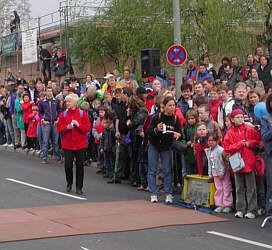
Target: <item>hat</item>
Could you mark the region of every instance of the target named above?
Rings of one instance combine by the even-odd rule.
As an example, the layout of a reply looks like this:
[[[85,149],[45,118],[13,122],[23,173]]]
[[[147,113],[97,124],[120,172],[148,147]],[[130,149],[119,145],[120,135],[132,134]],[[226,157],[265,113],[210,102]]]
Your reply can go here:
[[[261,102],[257,103],[254,107],[254,113],[256,117],[260,120],[261,120],[261,119],[264,115],[268,114],[266,107],[266,106],[265,102]]]
[[[114,77],[114,75],[112,74],[107,74],[104,78],[104,79],[108,79],[112,77]]]
[[[18,73],[22,73],[21,69],[20,71],[19,69]]]
[[[136,90],[136,95],[138,96],[142,94],[147,94],[148,93],[146,89],[143,87],[138,87]]]
[[[231,113],[230,117],[233,118],[237,115],[239,114],[244,115],[244,112],[240,109],[234,109]]]

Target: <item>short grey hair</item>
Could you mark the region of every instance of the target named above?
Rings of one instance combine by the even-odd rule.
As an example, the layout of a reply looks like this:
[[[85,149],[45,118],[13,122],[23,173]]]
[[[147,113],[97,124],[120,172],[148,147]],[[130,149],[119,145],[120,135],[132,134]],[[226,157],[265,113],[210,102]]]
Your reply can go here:
[[[77,94],[71,93],[73,94],[70,94],[65,97],[65,101],[69,100],[68,99],[72,100],[76,102],[78,102],[79,98]]]

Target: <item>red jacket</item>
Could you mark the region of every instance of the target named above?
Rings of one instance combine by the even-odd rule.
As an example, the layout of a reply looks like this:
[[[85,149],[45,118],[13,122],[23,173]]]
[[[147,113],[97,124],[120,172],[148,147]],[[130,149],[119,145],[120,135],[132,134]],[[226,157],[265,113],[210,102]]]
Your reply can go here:
[[[61,140],[62,147],[63,149],[74,150],[79,150],[87,147],[87,134],[91,129],[91,123],[86,112],[84,110],[83,112],[83,116],[82,118],[78,108],[77,108],[73,110],[69,109],[66,112],[65,118],[64,116],[64,112],[60,113],[59,119],[57,123],[57,131],[63,133],[62,142]],[[79,125],[79,127],[75,127],[71,129],[67,129],[67,126],[72,122],[70,121],[74,120],[78,121]]]
[[[150,113],[152,107],[155,103],[155,95],[156,97],[155,91],[153,91],[149,93],[146,99],[146,107],[149,113]]]
[[[203,158],[206,158],[206,155],[204,149],[209,147],[207,142],[203,145],[200,144],[202,143],[196,142],[195,148],[196,154],[197,165],[198,173],[199,176],[203,176]]]
[[[218,100],[210,100],[209,105],[209,106],[211,110],[211,115],[213,120],[217,122],[218,109],[220,105],[221,103],[222,105],[222,100],[220,99],[216,99]]]
[[[37,136],[37,123],[38,123],[34,116],[33,112],[32,115],[31,113],[28,117],[29,125],[27,131],[26,136],[30,138],[36,138]]]
[[[178,107],[176,107],[176,109],[174,113],[177,117],[178,118],[179,118],[181,126],[181,128],[182,130],[187,121],[186,120],[184,117],[184,116],[180,108]]]
[[[253,149],[257,147],[258,144],[260,144],[260,136],[259,132],[252,128],[244,124],[237,127],[233,125],[230,128],[227,132],[224,138],[223,143],[224,150],[228,153],[232,155],[237,152],[240,152],[245,164],[245,166],[240,172],[248,173],[254,171],[256,168],[256,157],[254,152]],[[242,143],[242,139],[248,141],[249,145],[249,147],[243,146],[245,145]]]
[[[29,118],[32,113],[32,106],[35,106],[35,103],[32,101],[27,101],[29,102],[25,102],[21,103],[21,105],[23,112],[23,123],[25,124],[29,123]]]

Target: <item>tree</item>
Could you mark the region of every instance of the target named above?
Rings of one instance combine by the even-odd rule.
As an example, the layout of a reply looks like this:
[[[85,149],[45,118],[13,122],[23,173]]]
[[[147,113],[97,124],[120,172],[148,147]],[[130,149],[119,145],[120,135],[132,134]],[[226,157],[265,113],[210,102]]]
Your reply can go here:
[[[87,63],[96,64],[102,64],[104,56],[116,63],[117,68],[121,69],[129,60],[136,61],[139,55],[140,50],[146,48],[154,48],[156,47],[161,49],[161,55],[165,55],[168,47],[173,44],[173,33],[172,18],[173,14],[172,5],[172,0],[108,0],[106,4],[104,12],[99,15],[92,18],[90,22],[81,25],[77,27],[72,31],[74,42],[72,52],[79,57],[82,66]],[[242,58],[254,48],[256,44],[256,35],[248,32],[248,28],[256,24],[250,20],[257,15],[262,24],[263,16],[257,13],[263,13],[263,0],[180,0],[182,8],[181,15],[182,22],[181,29],[181,37],[182,43],[186,48],[191,57],[198,58],[203,54],[208,54],[213,56],[217,59],[224,55],[235,55]],[[165,56],[162,56],[162,62],[165,62]]]

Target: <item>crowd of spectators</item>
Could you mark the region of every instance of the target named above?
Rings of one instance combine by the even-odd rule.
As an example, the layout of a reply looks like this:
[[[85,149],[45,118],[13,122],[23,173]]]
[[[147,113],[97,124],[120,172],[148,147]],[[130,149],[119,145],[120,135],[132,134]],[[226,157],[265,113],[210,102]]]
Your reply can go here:
[[[142,82],[138,82],[129,67],[125,67],[121,78],[117,70],[106,73],[103,81],[98,81],[93,74],[88,74],[82,82],[73,75],[69,79],[64,79],[67,72],[61,51],[57,51],[53,68],[57,81],[50,80],[51,74],[45,75],[45,82],[39,78],[28,82],[24,80],[23,73],[19,72],[18,77],[9,77],[5,86],[0,89],[1,100],[0,127],[0,142],[3,146],[39,154],[43,164],[48,164],[48,154],[52,154],[57,162],[61,162],[64,156],[67,181],[67,192],[71,191],[71,171],[73,160],[70,155],[75,154],[77,169],[95,161],[97,168],[97,173],[106,178],[108,184],[121,184],[124,179],[129,179],[130,184],[140,191],[150,192],[151,202],[158,202],[158,192],[164,193],[166,202],[173,202],[173,190],[182,186],[184,178],[188,175],[208,176],[209,181],[214,181],[216,189],[214,196],[216,205],[215,212],[229,213],[234,210],[236,217],[254,218],[265,213],[272,214],[272,152],[271,148],[272,138],[272,69],[268,58],[264,54],[263,48],[257,47],[256,53],[247,55],[245,65],[240,65],[236,56],[230,58],[224,57],[218,71],[210,62],[208,56],[203,56],[198,66],[193,59],[188,59],[186,72],[181,89],[181,97],[177,99],[174,78],[160,76],[143,76]],[[80,180],[76,190],[82,195],[83,173],[77,170]],[[80,155],[73,152],[73,143],[80,143]],[[83,129],[81,121],[87,117],[90,124]],[[86,135],[86,145],[78,140],[82,134]],[[163,181],[157,178],[162,169]]]

